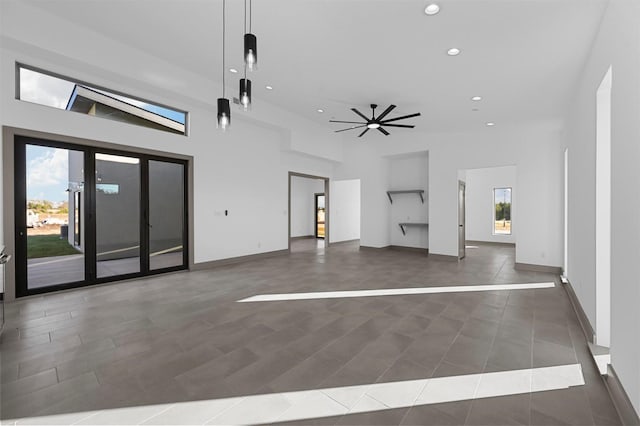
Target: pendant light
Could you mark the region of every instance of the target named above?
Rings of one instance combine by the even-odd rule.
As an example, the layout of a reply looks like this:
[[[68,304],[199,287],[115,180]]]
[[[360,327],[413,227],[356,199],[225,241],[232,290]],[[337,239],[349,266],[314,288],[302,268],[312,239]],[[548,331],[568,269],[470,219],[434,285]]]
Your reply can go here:
[[[250,109],[251,103],[251,80],[247,80],[247,65],[245,62],[244,71],[244,78],[240,79],[239,84],[239,101],[242,108],[246,111]],[[246,38],[246,34],[247,10],[247,0],[244,0],[244,32]]]
[[[244,41],[244,54],[245,64],[251,72],[257,68],[257,39],[255,35],[251,33],[252,9],[252,0],[249,0],[249,31],[247,34],[245,28]],[[246,12],[246,0],[245,1],[245,14]]]
[[[230,126],[231,120],[231,116],[229,99],[225,98],[225,69],[226,71],[225,62],[225,24],[226,0],[223,0],[223,9],[222,42],[223,40],[222,47],[223,56],[222,65],[222,73],[223,77],[222,81],[223,85],[223,97],[217,99],[217,127],[225,131]]]
[[[251,80],[247,79],[245,72],[245,77],[242,79],[240,79],[239,90],[239,98],[240,104],[245,111],[249,110],[251,106]]]

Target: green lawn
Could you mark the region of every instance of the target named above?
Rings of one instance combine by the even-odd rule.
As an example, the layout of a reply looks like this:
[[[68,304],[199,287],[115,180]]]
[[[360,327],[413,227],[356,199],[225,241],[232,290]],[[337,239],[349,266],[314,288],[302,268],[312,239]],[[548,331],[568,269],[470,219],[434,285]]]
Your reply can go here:
[[[28,258],[35,258],[70,255],[78,254],[81,253],[71,246],[65,239],[61,239],[59,235],[33,235],[27,237],[28,241],[27,242]]]

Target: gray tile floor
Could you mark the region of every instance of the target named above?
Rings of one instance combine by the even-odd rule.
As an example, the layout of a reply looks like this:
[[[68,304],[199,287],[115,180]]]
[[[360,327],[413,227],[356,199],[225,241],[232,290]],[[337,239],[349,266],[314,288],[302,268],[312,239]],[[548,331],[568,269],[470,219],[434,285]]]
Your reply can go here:
[[[359,251],[356,244],[335,245],[327,249],[314,249],[315,240],[294,241],[291,255],[226,266],[207,271],[185,272],[32,298],[7,305],[8,321],[1,345],[1,415],[3,419],[165,403],[419,379],[580,363],[586,384],[566,389],[400,408],[299,421],[304,424],[316,424],[589,425],[621,424],[594,364],[563,287],[544,289],[253,303],[235,303],[255,294],[524,282],[558,280],[550,274],[514,271],[514,248],[489,245],[467,250],[467,258],[460,263],[432,260],[420,254],[393,250]]]

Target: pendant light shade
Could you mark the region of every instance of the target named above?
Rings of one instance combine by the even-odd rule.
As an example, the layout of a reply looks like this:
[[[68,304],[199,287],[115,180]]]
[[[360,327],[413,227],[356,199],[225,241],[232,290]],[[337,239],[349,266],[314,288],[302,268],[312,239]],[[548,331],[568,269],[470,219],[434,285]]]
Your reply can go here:
[[[250,33],[244,34],[244,53],[245,63],[248,69],[252,71],[257,69],[257,59],[258,61],[257,52],[257,39],[255,35]]]
[[[231,122],[231,117],[230,104],[229,99],[225,98],[217,98],[217,111],[218,109],[217,118],[217,127],[224,131],[230,126]]]
[[[250,109],[251,103],[251,80],[247,79],[246,78],[240,79],[239,84],[239,98],[242,108],[246,111]]]

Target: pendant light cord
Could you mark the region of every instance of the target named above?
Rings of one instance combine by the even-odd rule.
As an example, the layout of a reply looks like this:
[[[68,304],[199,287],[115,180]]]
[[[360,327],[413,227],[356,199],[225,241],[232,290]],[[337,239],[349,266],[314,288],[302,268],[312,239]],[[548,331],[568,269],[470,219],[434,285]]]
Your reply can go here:
[[[225,72],[226,68],[225,63],[225,24],[226,0],[223,0],[223,19],[222,32],[223,44],[222,48],[223,58],[222,64],[223,72],[223,98],[225,98]]]
[[[252,13],[252,0],[249,0],[249,32],[251,33]]]
[[[247,0],[244,0],[244,34],[248,33],[247,32]],[[247,67],[246,62],[245,60],[244,69],[244,73],[245,85],[246,83],[246,75]]]

